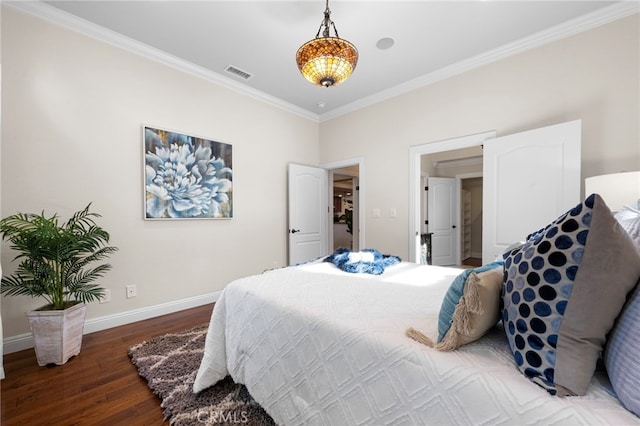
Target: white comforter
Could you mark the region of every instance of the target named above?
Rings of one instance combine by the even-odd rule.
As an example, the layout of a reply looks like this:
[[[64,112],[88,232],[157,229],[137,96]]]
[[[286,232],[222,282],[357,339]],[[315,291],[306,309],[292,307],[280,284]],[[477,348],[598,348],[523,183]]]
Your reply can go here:
[[[438,352],[404,336],[405,328],[412,326],[435,338],[437,334],[437,318],[441,302],[449,284],[461,271],[456,269],[402,263],[391,267],[381,276],[343,273],[329,263],[317,263],[271,271],[234,281],[227,286],[215,306],[208,332],[204,356],[193,387],[196,393],[230,374],[236,382],[245,384],[253,397],[279,425],[432,424],[488,425],[501,424],[640,424],[640,419],[624,409],[616,398],[608,392],[606,377],[595,376],[587,396],[561,399],[550,395],[521,375],[515,365],[502,330],[498,327],[483,339],[452,352]]]

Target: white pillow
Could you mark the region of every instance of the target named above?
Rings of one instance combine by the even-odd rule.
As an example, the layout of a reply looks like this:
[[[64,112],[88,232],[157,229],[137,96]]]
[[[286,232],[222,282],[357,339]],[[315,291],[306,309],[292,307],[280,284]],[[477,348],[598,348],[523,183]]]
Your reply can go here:
[[[629,206],[625,206],[614,215],[616,219],[629,235],[630,235],[636,246],[640,251],[640,211]]]

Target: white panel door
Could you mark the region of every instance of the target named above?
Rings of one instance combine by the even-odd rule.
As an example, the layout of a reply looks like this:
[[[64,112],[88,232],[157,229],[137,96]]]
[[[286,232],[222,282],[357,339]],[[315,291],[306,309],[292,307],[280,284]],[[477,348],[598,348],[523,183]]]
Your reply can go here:
[[[483,192],[483,264],[491,262],[510,245],[526,238],[528,234],[541,228],[580,202],[581,128],[581,121],[578,120],[484,141]]]
[[[455,265],[456,261],[456,245],[457,232],[455,220],[457,216],[456,214],[455,179],[451,178],[428,177],[428,203],[428,232],[431,233],[431,243],[432,265],[437,265],[441,266],[450,265]]]
[[[329,218],[328,191],[328,174],[325,169],[289,163],[288,178],[289,205],[288,230],[289,265],[293,265],[329,254],[327,250],[328,244],[328,222]]]

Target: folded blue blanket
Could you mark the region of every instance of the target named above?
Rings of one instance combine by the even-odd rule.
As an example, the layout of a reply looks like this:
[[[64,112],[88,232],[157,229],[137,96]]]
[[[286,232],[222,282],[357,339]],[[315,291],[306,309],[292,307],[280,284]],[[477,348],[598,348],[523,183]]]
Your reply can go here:
[[[375,275],[379,275],[383,273],[386,267],[387,267],[402,261],[398,256],[384,255],[373,249],[364,249],[358,253],[345,248],[338,248],[335,252],[324,259],[324,262],[331,262],[340,269],[346,272],[355,273],[366,273]]]

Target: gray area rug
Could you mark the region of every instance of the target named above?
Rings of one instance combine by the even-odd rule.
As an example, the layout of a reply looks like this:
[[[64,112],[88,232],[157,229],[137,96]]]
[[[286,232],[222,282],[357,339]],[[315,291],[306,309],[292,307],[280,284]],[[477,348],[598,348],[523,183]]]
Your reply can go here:
[[[159,336],[131,347],[128,352],[132,362],[137,368],[140,375],[147,380],[149,388],[160,398],[165,418],[169,420],[171,425],[235,425],[239,424],[260,426],[275,425],[271,418],[250,395],[244,385],[237,384],[229,377],[196,395],[192,391],[192,386],[203,355],[207,324],[203,324],[189,330]]]

